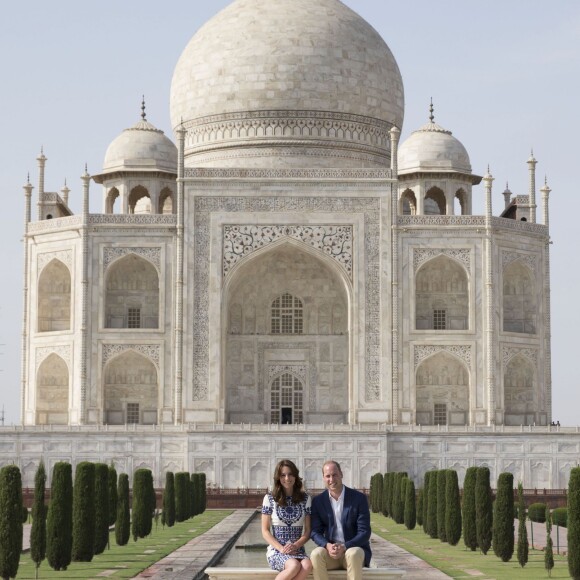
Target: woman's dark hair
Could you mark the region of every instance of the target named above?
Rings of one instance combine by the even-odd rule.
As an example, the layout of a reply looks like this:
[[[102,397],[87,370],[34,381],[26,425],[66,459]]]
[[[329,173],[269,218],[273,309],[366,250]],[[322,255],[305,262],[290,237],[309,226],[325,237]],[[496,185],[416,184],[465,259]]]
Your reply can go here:
[[[289,468],[295,479],[292,496],[292,502],[296,504],[304,501],[306,495],[303,487],[303,483],[302,479],[299,475],[299,471],[295,464],[289,460],[285,459],[278,462],[274,472],[274,482],[272,495],[276,503],[281,506],[285,506],[287,501],[286,494],[284,489],[280,482],[282,469],[285,467]]]

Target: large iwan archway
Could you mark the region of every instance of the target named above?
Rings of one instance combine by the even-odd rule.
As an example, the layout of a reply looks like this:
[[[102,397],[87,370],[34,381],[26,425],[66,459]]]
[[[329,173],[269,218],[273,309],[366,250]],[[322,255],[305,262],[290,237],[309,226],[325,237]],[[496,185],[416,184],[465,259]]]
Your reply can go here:
[[[234,423],[302,423],[347,422],[351,395],[350,372],[349,293],[348,283],[338,264],[321,253],[309,249],[301,243],[285,241],[255,253],[237,265],[226,285],[224,295],[224,327],[225,331],[224,382],[225,422]],[[288,404],[282,406],[282,399],[290,395]]]

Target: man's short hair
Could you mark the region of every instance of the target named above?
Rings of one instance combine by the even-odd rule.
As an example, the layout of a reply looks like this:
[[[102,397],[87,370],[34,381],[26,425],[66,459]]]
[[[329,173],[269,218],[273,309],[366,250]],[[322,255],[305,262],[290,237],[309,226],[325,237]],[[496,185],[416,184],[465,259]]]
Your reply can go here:
[[[339,472],[342,477],[343,473],[340,465],[337,461],[333,460],[328,460],[326,461],[325,461],[322,467],[322,472],[324,475],[324,468],[328,465],[332,464],[335,465]]]

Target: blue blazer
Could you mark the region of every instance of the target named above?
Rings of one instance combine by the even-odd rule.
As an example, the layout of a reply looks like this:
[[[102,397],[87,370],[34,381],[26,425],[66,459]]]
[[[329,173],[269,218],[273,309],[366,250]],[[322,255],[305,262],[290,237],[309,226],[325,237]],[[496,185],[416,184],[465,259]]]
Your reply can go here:
[[[371,559],[370,537],[371,533],[370,520],[370,513],[367,498],[363,493],[345,486],[345,493],[342,520],[346,548],[361,547],[365,553],[364,567],[368,567]],[[311,512],[311,538],[318,546],[325,547],[327,543],[335,541],[335,523],[334,514],[329,497],[329,492],[325,490],[313,499]]]

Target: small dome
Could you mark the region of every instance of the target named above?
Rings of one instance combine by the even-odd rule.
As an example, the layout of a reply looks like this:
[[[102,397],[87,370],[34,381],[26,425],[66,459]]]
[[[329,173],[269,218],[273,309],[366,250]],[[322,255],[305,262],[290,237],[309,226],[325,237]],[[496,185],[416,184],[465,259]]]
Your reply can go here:
[[[105,155],[102,174],[107,174],[119,171],[161,171],[176,174],[178,153],[177,146],[159,130],[144,118],[132,127],[124,130],[109,146]]]
[[[321,166],[384,166],[390,158],[389,130],[393,124],[401,127],[404,113],[403,82],[398,66],[388,46],[373,27],[339,0],[235,0],[200,29],[185,48],[176,66],[172,81],[170,102],[172,126],[175,130],[182,122],[186,131],[186,165],[263,165],[292,164],[304,167]]]
[[[431,114],[431,121],[412,133],[399,148],[398,155],[398,171],[401,175],[418,172],[445,172],[449,171],[470,174],[472,170],[470,160],[467,151],[461,142],[453,136],[451,132],[446,130],[436,123],[435,123]]]

